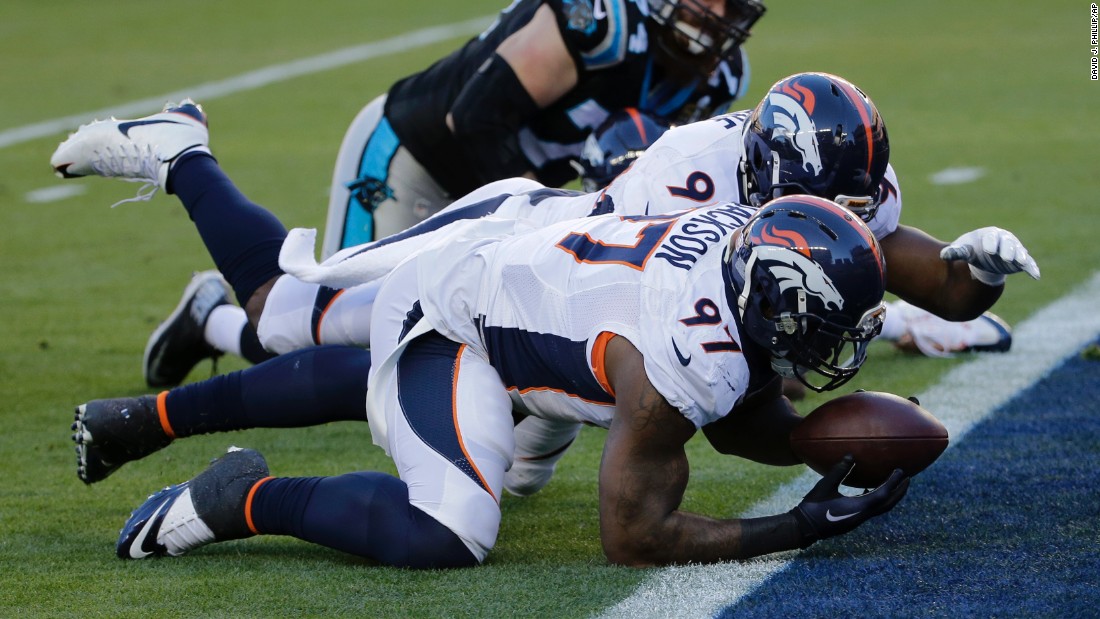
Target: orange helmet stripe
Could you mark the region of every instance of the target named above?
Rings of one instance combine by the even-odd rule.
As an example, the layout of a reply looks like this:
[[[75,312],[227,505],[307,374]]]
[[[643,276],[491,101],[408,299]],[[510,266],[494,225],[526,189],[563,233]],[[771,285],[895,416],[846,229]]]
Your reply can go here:
[[[835,80],[852,103],[860,115],[864,125],[864,129],[867,146],[867,155],[865,177],[869,178],[873,156],[874,148],[872,130],[871,106],[865,97],[860,95],[854,86],[842,79],[836,78]]]

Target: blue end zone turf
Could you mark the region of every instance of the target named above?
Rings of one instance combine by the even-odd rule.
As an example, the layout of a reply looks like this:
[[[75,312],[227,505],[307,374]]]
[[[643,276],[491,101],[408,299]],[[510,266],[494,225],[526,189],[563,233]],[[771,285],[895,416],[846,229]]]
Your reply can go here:
[[[981,423],[928,470],[916,477],[908,495],[892,513],[868,523],[849,535],[819,543],[740,602],[721,611],[718,617],[1100,617],[1100,406],[1100,362],[1075,354],[1046,378],[1020,394]]]

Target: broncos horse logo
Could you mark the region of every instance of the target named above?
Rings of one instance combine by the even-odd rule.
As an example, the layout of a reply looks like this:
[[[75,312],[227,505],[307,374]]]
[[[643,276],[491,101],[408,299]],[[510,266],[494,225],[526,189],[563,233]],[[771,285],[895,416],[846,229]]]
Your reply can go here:
[[[817,128],[811,116],[815,105],[815,99],[812,91],[800,86],[796,81],[784,85],[779,92],[768,93],[768,103],[773,107],[774,137],[787,137],[802,157],[804,168],[808,168],[815,176],[820,174],[823,169],[817,137]]]
[[[782,293],[792,289],[803,289],[807,294],[820,298],[826,309],[839,311],[843,309],[844,299],[832,281],[825,273],[820,264],[793,248],[774,246],[759,246],[753,250],[757,264],[762,268],[767,269],[779,286]]]

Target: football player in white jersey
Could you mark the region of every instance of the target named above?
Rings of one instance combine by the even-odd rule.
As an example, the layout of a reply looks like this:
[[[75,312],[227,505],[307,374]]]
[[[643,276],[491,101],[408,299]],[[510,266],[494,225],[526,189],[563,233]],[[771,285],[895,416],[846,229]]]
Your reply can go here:
[[[684,445],[700,428],[719,451],[774,465],[797,465],[787,435],[801,419],[778,390],[779,375],[795,377],[819,389],[835,388],[854,376],[865,358],[867,345],[881,325],[885,267],[877,240],[856,216],[826,199],[789,195],[759,210],[723,204],[673,215],[625,217],[608,215],[531,228],[520,220],[487,218],[457,223],[386,275],[374,301],[367,414],[374,440],[394,458],[399,476],[364,471],[331,477],[288,478],[270,477],[264,457],[252,450],[232,450],[193,479],[154,494],[134,512],[121,531],[116,550],[122,559],[181,554],[209,543],[266,534],[287,535],[393,565],[420,568],[472,566],[483,561],[497,539],[504,476],[513,455],[513,412],[602,426],[609,430],[600,469],[600,535],[606,557],[614,563],[635,566],[724,561],[797,548],[847,531],[895,506],[909,487],[900,470],[873,491],[854,497],[840,495],[838,486],[853,464],[844,459],[790,512],[762,518],[721,520],[679,511],[689,474]],[[213,159],[196,154],[179,161],[177,175],[217,174]]]

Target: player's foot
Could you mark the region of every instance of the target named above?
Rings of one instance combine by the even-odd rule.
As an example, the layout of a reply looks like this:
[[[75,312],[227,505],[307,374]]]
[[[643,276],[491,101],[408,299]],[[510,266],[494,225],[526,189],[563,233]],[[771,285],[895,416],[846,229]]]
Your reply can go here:
[[[1012,343],[1011,327],[1003,320],[992,312],[986,312],[974,320],[959,322],[947,321],[914,306],[900,307],[906,321],[906,332],[897,340],[896,345],[905,350],[920,352],[928,356],[939,357],[951,356],[956,353],[975,352],[1004,352],[1010,350]]]
[[[268,467],[262,455],[253,450],[231,447],[228,453],[216,460],[204,471],[189,481],[166,488],[152,495],[133,512],[121,531],[116,547],[117,556],[124,559],[140,559],[152,556],[177,556],[205,544],[253,536],[247,522],[245,508],[248,494],[256,482],[268,476]]]
[[[159,388],[179,385],[197,364],[208,358],[216,360],[223,353],[207,343],[204,334],[205,325],[214,308],[230,303],[230,287],[219,272],[211,270],[197,273],[185,289],[178,305],[169,316],[151,335],[146,346],[143,359],[143,369],[146,382],[150,387]]]
[[[1011,327],[997,315],[987,311],[977,319],[963,324],[968,327],[969,333],[964,339],[965,345],[961,352],[1006,352],[1011,349],[1012,341]]]
[[[198,104],[186,98],[180,105],[167,104],[163,112],[135,120],[110,119],[93,122],[80,127],[58,146],[51,158],[51,164],[61,178],[72,178],[93,175],[147,183],[133,200],[148,200],[159,189],[166,189],[169,166],[186,152],[209,152],[209,137],[205,114]]]
[[[88,485],[100,481],[128,462],[142,458],[168,445],[172,440],[163,430],[159,417],[155,396],[144,396],[136,398],[121,398],[90,401],[76,408],[72,439],[76,444],[78,477]]]

